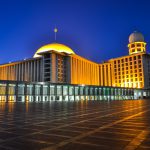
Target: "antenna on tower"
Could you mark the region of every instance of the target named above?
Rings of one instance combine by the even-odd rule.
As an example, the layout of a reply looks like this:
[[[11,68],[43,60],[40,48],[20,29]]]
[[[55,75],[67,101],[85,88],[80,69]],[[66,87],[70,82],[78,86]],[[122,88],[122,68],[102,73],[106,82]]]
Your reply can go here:
[[[55,37],[55,41],[56,41],[58,29],[55,27],[54,29]]]

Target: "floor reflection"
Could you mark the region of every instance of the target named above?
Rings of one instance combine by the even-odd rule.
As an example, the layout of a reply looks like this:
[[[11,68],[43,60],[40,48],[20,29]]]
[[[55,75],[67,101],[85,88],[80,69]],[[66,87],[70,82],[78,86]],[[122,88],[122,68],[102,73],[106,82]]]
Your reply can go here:
[[[130,146],[140,147],[144,147],[150,148],[150,144],[148,144],[148,140],[150,141],[149,129],[150,119],[150,100],[136,100],[114,101],[101,101],[83,100],[78,101],[72,101],[68,102],[64,101],[36,102],[0,102],[0,149],[31,150],[36,150],[48,148],[61,149],[73,149],[93,149],[97,150],[102,149],[112,149],[112,147],[115,149],[124,149]],[[131,142],[136,140],[136,144]]]

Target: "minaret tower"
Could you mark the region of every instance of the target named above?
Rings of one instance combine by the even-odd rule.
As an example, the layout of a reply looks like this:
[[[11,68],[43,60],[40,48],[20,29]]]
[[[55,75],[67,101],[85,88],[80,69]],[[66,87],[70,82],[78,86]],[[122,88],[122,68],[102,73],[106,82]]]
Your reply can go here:
[[[144,40],[144,35],[143,37],[142,33],[135,31],[131,34],[130,34],[129,38],[129,42],[128,46],[129,50],[129,55],[140,53],[146,53],[146,42]]]

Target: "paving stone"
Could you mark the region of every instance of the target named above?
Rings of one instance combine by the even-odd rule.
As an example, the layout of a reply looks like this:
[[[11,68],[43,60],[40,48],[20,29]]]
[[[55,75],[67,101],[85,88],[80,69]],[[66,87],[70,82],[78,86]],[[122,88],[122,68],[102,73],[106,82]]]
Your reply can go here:
[[[57,150],[94,150],[111,150],[109,149],[121,150],[127,147],[128,145],[135,146],[137,150],[150,149],[150,134],[143,136],[142,140],[137,142],[137,145],[133,145],[132,141],[136,139],[138,135],[143,133],[143,131],[150,132],[150,100],[127,100],[125,101],[84,101],[60,102],[62,101],[48,103],[50,102],[36,103],[32,102],[27,104],[25,103],[12,103],[10,106],[7,102],[5,105],[0,105],[0,150],[44,150],[45,148],[49,149],[52,147]]]

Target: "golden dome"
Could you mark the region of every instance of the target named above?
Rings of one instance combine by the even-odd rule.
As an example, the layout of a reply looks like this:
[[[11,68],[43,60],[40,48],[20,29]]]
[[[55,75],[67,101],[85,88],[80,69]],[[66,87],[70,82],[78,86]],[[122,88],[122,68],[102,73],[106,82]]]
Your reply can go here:
[[[55,43],[50,43],[52,44],[48,44],[43,46],[37,50],[33,57],[33,58],[40,57],[42,56],[38,55],[38,53],[46,52],[55,51],[60,53],[75,54],[73,50],[67,46],[63,44]]]

